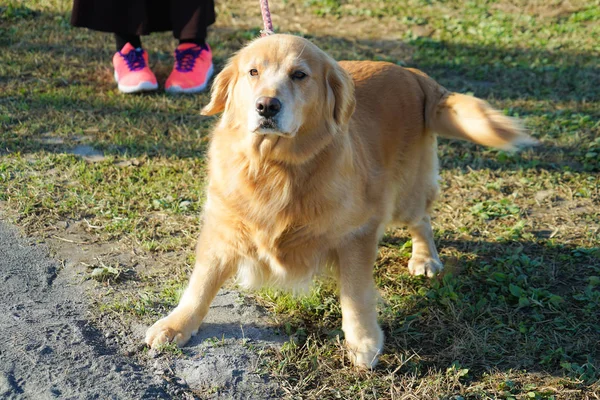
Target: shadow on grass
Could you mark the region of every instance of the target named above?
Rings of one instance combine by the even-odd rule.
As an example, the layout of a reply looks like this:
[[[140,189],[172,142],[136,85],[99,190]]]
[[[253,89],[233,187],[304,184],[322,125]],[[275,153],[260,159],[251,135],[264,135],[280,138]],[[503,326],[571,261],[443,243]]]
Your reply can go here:
[[[478,46],[445,42],[427,38],[420,38],[406,42],[379,40],[349,40],[337,37],[316,37],[308,37],[338,58],[381,60],[421,69],[447,88],[461,93],[473,92],[477,97],[499,99],[518,99],[563,101],[567,100],[584,101],[596,101],[600,99],[600,69],[595,54],[559,50],[555,51],[521,48],[502,48],[491,46]],[[410,48],[405,52],[407,59],[396,59],[387,57],[386,50],[396,48]]]
[[[519,107],[509,110],[509,114],[533,118],[544,118],[557,121],[557,131],[563,129],[566,120],[582,117],[592,120],[570,128],[581,130],[581,138],[568,145],[542,147],[498,162],[494,152],[484,157],[475,145],[461,143],[442,147],[443,161],[445,167],[508,169],[520,168],[567,169],[574,171],[590,171],[585,159],[585,143],[593,138],[597,129],[592,122],[600,116],[600,111],[588,103],[600,100],[600,70],[592,55],[577,52],[514,48],[509,49],[448,43],[422,38],[408,42],[377,40],[348,40],[343,38],[314,36],[309,38],[338,58],[359,59],[382,59],[422,69],[450,89],[461,92],[471,92],[480,97],[495,100],[519,100]],[[38,68],[37,73],[49,79],[32,79],[32,92],[25,96],[8,96],[0,101],[9,113],[0,123],[1,129],[9,134],[0,138],[0,145],[4,150],[26,152],[44,151],[61,152],[60,148],[44,146],[35,142],[35,135],[57,129],[61,119],[49,119],[45,124],[42,116],[50,112],[83,117],[73,131],[93,130],[107,120],[111,123],[101,135],[93,135],[92,144],[109,154],[137,157],[144,156],[204,157],[205,143],[198,143],[197,147],[184,135],[174,137],[168,133],[173,129],[197,129],[202,137],[206,137],[215,120],[199,116],[202,100],[207,101],[208,97],[172,99],[161,93],[139,96],[134,100],[111,96],[92,96],[96,90],[115,91],[105,77],[92,76],[90,81],[63,82],[51,66],[47,71]],[[8,48],[15,47],[35,55],[55,54],[57,60],[68,57],[74,69],[85,70],[90,59],[107,63],[113,52],[100,45],[96,50],[90,43],[82,44],[70,39],[53,36],[46,43],[8,42]],[[256,34],[256,30],[239,31],[229,28],[215,28],[212,34],[220,49],[217,64],[222,66],[227,56]],[[37,126],[26,134],[9,135],[19,125],[33,123]],[[385,54],[394,48],[402,48],[405,59],[392,59]],[[7,87],[18,82],[24,77],[6,75],[0,78]],[[532,101],[561,101],[560,110],[549,104],[528,104]],[[166,110],[155,106],[165,101],[179,104]],[[52,15],[36,14],[30,18],[52,21]],[[171,59],[170,53],[158,51],[159,60]],[[547,136],[549,132],[533,132],[539,136]],[[66,29],[65,36],[71,35],[74,29]],[[553,109],[539,109],[545,106]]]
[[[585,248],[534,242],[477,242],[441,240],[438,247],[458,250],[461,256],[446,260],[446,273],[432,280],[415,294],[399,302],[390,298],[383,312],[384,328],[387,340],[385,353],[391,354],[416,354],[415,362],[409,363],[402,369],[424,372],[431,368],[444,371],[454,364],[469,369],[471,378],[497,370],[526,370],[532,372],[542,372],[579,379],[585,384],[592,384],[600,378],[600,321],[597,317],[600,304],[600,247]],[[379,265],[378,272],[385,276],[380,282],[380,286],[398,290],[411,279],[403,275],[396,280],[386,280],[385,265]],[[384,365],[393,370],[399,365]]]
[[[30,113],[42,114],[48,111],[63,113],[89,120],[72,127],[72,135],[57,134],[68,142],[70,138],[78,142],[84,135],[88,143],[109,156],[126,157],[151,157],[204,158],[207,147],[207,140],[209,133],[217,119],[212,117],[202,117],[197,109],[189,113],[153,110],[145,105],[119,104],[113,101],[105,102],[97,99],[89,102],[54,96],[39,100],[23,100]],[[567,170],[577,172],[592,172],[598,170],[600,165],[587,157],[591,138],[579,140],[567,145],[544,144],[518,153],[507,153],[481,147],[471,143],[441,139],[439,152],[442,169],[457,168],[466,171],[471,169],[514,170],[524,169]],[[64,145],[45,144],[42,135],[48,136],[59,130],[66,131],[60,122],[36,123],[36,128],[26,133],[12,133],[14,128],[38,117],[32,114],[18,117],[6,117],[0,126],[5,132],[0,139],[0,151],[10,152],[33,153],[40,151],[55,153],[70,152]],[[165,95],[149,94],[139,97],[161,100]]]
[[[0,101],[8,116],[0,120],[0,128],[6,133],[0,140],[3,150],[27,152],[44,151],[61,152],[60,148],[44,146],[35,142],[35,135],[59,129],[62,118],[43,118],[50,112],[66,116],[74,115],[83,117],[73,127],[74,132],[98,129],[98,124],[103,132],[93,135],[92,144],[111,155],[144,156],[204,157],[205,143],[194,144],[184,135],[169,135],[172,130],[198,130],[201,137],[206,137],[214,121],[199,116],[199,109],[208,98],[206,94],[195,98],[170,98],[160,93],[124,99],[120,96],[93,95],[97,92],[114,92],[109,62],[114,50],[105,43],[111,35],[90,33],[77,40],[76,34],[85,31],[65,25],[64,15],[38,12],[24,7],[3,8],[0,23],[28,26],[34,19],[42,26],[54,26],[57,30],[46,38],[22,40],[11,30],[2,40],[8,50],[26,53],[34,59],[52,54],[50,65],[31,65],[27,96],[9,95]],[[567,127],[567,131],[577,131],[581,137],[568,144],[542,147],[498,162],[493,152],[483,156],[476,146],[464,143],[441,147],[444,166],[467,168],[515,169],[520,168],[569,169],[573,171],[597,170],[598,165],[586,165],[584,144],[597,136],[597,127],[593,123],[600,115],[600,110],[591,103],[600,100],[600,69],[594,55],[584,52],[468,45],[420,38],[406,42],[390,40],[352,40],[340,37],[312,36],[311,40],[338,59],[366,59],[384,60],[422,69],[451,90],[471,93],[491,101],[518,100],[516,107],[508,110],[510,114],[528,118],[545,118],[556,122],[556,132],[534,132],[538,136],[552,138],[565,133],[565,125],[580,117],[590,119]],[[242,30],[218,26],[211,31],[217,69],[247,41],[258,35],[258,29]],[[107,74],[74,73],[67,81],[55,73],[65,66],[71,71],[85,72],[91,61],[106,65]],[[156,73],[161,76],[166,74],[172,59],[170,52],[158,49],[152,56],[160,61]],[[25,77],[5,74],[0,80],[7,87],[19,84]],[[11,131],[23,124],[34,124],[35,128],[24,134],[10,135]],[[157,103],[174,102],[174,107],[160,108]]]
[[[520,48],[505,48],[490,46],[478,46],[438,41],[428,38],[420,38],[408,41],[378,40],[352,40],[339,37],[305,36],[338,59],[381,60],[421,69],[443,85],[456,92],[473,92],[477,97],[497,99],[549,100],[558,102],[571,101],[600,101],[600,70],[596,55],[585,52]],[[6,44],[9,49],[13,47],[26,52],[44,54],[52,53],[57,57],[72,57],[73,67],[87,68],[85,63],[94,60],[108,63],[115,51],[99,43],[89,42],[83,43],[60,37],[44,42],[11,42],[9,37]],[[216,48],[225,50],[224,57],[218,57],[216,61],[217,67],[223,67],[228,55],[236,51],[246,42],[258,36],[259,30],[235,30],[224,26],[211,29]],[[151,55],[159,60],[172,62],[172,52],[158,51]],[[2,76],[5,83],[23,78],[16,76]],[[78,29],[71,28],[65,32],[65,37]],[[393,52],[392,49],[406,49],[401,52]],[[389,52],[395,53],[395,57],[390,57]],[[45,19],[53,16],[44,14]],[[600,110],[593,114],[599,116]]]

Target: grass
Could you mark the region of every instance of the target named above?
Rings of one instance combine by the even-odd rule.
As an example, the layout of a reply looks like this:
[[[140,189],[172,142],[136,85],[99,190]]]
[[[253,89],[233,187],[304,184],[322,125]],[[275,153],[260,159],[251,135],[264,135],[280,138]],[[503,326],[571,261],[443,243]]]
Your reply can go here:
[[[411,243],[405,230],[390,230],[383,239],[376,265],[376,280],[382,296],[380,318],[387,340],[379,368],[366,372],[355,371],[344,359],[340,311],[334,284],[319,281],[309,295],[298,298],[267,290],[256,295],[291,341],[269,356],[268,372],[281,381],[289,398],[594,399],[600,394],[600,64],[600,1],[549,1],[309,0],[288,0],[271,4],[276,31],[305,35],[338,59],[383,60],[422,69],[451,90],[478,95],[524,122],[542,146],[515,154],[444,140],[440,144],[442,194],[434,214],[435,236],[447,273],[433,280],[409,276],[406,269]],[[108,318],[126,318],[147,324],[175,304],[192,266],[192,250],[198,231],[206,174],[204,157],[214,119],[198,115],[209,95],[174,97],[161,93],[123,97],[113,86],[109,61],[114,48],[109,35],[69,27],[69,0],[7,1],[0,4],[0,208],[29,234],[51,239],[63,222],[82,223],[76,232],[90,242],[113,244],[115,253],[135,250],[134,262],[117,262],[108,256],[98,287],[99,312]],[[258,6],[250,0],[236,0],[218,3],[218,22],[209,35],[217,67],[256,34],[261,25]],[[143,38],[159,80],[164,81],[170,69],[173,41],[167,33]],[[79,145],[90,145],[107,155],[102,161],[91,163],[71,153]]]

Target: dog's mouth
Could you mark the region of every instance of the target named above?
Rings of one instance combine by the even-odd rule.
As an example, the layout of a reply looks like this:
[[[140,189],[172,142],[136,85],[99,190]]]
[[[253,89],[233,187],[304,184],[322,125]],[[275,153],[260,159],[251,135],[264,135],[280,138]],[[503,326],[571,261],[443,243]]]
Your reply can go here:
[[[263,117],[258,120],[257,128],[252,132],[259,135],[274,135],[286,137],[294,136],[291,133],[282,131],[278,123],[275,118],[269,117]]]
[[[276,130],[278,129],[278,125],[273,118],[264,118],[264,117],[259,120],[258,129],[258,131],[269,130]]]

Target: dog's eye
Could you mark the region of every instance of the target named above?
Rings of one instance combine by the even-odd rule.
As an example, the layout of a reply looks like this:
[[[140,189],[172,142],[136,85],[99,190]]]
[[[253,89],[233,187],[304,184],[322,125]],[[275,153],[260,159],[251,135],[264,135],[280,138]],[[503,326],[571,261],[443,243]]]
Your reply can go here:
[[[251,69],[249,72],[250,76],[257,76],[258,74],[258,73],[257,69]]]
[[[307,74],[301,71],[295,71],[291,76],[292,79],[297,80],[301,80],[308,76],[307,75]]]

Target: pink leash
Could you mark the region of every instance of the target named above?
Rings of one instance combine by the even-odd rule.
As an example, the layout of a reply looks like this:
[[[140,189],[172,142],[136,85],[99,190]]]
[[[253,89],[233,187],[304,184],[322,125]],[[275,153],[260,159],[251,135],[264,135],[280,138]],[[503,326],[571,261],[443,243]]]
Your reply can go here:
[[[261,9],[264,26],[264,28],[261,32],[261,37],[264,37],[269,35],[274,34],[273,29],[273,27],[271,19],[271,15],[269,9],[268,0],[260,0]]]

